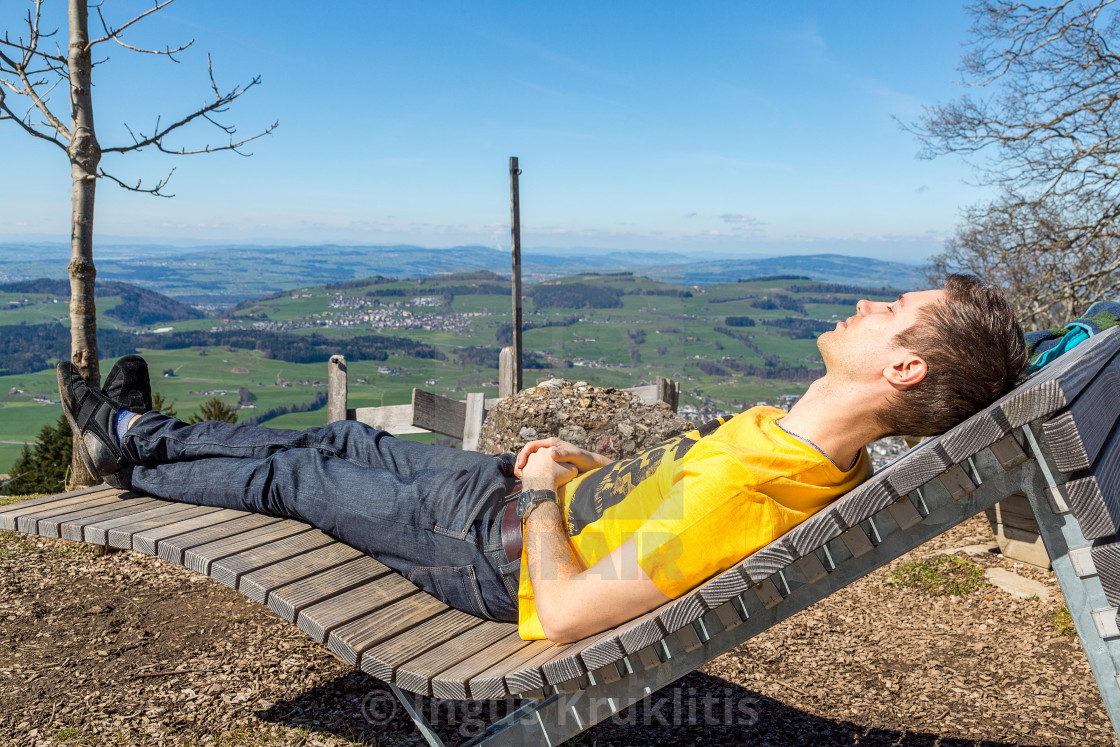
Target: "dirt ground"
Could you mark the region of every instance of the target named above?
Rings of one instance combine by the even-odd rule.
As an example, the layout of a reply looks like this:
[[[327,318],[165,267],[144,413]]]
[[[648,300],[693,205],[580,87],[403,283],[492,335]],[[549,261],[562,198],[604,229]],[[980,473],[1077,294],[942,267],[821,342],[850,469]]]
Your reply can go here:
[[[1063,604],[1052,575],[983,552],[970,558],[983,567],[998,566],[1046,584],[1053,599],[1017,599],[992,586],[961,596],[940,596],[892,584],[889,573],[902,562],[992,540],[986,521],[979,516],[719,658],[638,705],[587,731],[574,745],[941,745],[1117,745],[1079,642],[1054,621]],[[423,740],[383,684],[341,662],[269,610],[204,577],[135,552],[117,552],[98,557],[89,546],[0,531],[0,745],[417,745]],[[450,745],[475,734],[487,717],[504,713],[508,703],[486,704],[480,714],[466,704],[420,703]]]

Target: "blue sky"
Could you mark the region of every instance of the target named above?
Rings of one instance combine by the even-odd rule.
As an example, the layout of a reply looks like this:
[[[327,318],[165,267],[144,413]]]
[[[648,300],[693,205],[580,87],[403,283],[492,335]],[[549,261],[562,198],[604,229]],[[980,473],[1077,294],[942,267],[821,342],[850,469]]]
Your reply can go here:
[[[98,187],[96,233],[101,241],[408,243],[439,247],[472,243],[508,248],[508,155],[521,157],[523,245],[527,247],[586,247],[675,251],[706,258],[717,253],[837,252],[917,262],[938,249],[955,224],[960,208],[984,197],[959,159],[917,160],[918,143],[891,118],[913,121],[926,105],[961,95],[957,70],[970,20],[954,3],[573,2],[259,3],[181,0],[129,30],[123,40],[142,47],[196,41],[177,64],[105,44],[110,61],[95,69],[96,124],[103,147],[128,142],[128,131],[185,113],[209,95],[205,53],[210,52],[220,87],[263,77],[223,118],[247,135],[279,119],[276,133],[251,145],[252,159],[227,153],[183,158],[157,154],[107,155],[102,167],[126,181],[157,179],[175,166],[168,200],[133,194],[103,180]],[[0,237],[67,238],[69,222],[69,169],[63,152],[0,122]],[[219,131],[197,126],[169,144],[191,147],[222,140]],[[124,0],[105,2],[106,18],[120,22],[151,4]],[[0,9],[0,27],[17,33],[24,0],[7,0]],[[62,25],[62,0],[46,0],[54,25]]]

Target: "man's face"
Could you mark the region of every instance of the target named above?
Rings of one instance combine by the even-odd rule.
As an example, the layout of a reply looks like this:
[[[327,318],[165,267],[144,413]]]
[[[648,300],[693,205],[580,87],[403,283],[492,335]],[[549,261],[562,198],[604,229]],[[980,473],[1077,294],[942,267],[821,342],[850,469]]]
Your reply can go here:
[[[901,294],[895,301],[887,302],[859,301],[854,315],[837,323],[836,328],[821,335],[817,342],[828,373],[861,379],[876,376],[895,361],[899,355],[906,353],[892,343],[893,339],[917,321],[920,310],[928,305],[945,302],[945,291],[938,289]]]

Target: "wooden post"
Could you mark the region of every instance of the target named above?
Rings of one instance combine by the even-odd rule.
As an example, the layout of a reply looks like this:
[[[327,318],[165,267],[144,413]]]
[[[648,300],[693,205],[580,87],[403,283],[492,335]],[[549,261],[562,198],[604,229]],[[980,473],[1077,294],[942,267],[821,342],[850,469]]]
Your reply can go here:
[[[346,359],[341,355],[332,355],[328,363],[328,423],[347,419],[347,409],[348,387]]]
[[[512,256],[512,299],[513,309],[512,332],[512,345],[514,356],[513,394],[520,391],[523,383],[522,376],[522,301],[519,190],[519,178],[521,171],[518,167],[518,157],[510,157],[511,232]]]
[[[466,403],[462,441],[462,451],[477,451],[481,430],[485,419],[484,398],[483,393],[468,393]]]
[[[515,370],[515,353],[513,347],[507,346],[501,349],[499,357],[499,398],[505,398],[511,396],[516,393]]]
[[[673,412],[677,412],[679,400],[679,383],[665,377],[657,377],[658,396],[658,400],[667,403],[671,408]]]

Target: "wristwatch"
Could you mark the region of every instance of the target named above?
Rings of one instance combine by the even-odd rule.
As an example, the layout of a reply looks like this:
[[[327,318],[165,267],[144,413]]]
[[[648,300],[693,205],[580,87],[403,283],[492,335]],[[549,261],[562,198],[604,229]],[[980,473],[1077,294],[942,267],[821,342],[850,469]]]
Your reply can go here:
[[[559,501],[556,492],[552,490],[542,489],[525,490],[518,494],[517,501],[516,512],[519,519],[523,521],[532,507],[539,503],[550,501],[559,506]]]

